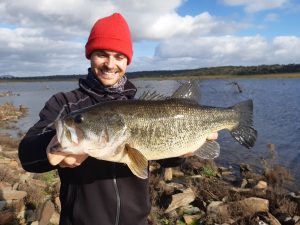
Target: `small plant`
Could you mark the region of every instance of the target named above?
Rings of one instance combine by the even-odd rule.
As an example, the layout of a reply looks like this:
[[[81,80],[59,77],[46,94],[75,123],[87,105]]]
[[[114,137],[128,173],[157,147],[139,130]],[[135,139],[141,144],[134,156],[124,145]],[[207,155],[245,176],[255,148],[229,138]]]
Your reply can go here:
[[[57,171],[55,170],[53,170],[51,171],[39,174],[35,174],[35,177],[33,178],[41,180],[48,184],[50,184],[57,180],[58,176]]]
[[[165,225],[170,225],[170,221],[166,218],[162,218],[161,220],[160,218],[160,224]]]
[[[217,173],[214,169],[209,166],[204,166],[202,169],[202,174],[207,177],[215,177]]]

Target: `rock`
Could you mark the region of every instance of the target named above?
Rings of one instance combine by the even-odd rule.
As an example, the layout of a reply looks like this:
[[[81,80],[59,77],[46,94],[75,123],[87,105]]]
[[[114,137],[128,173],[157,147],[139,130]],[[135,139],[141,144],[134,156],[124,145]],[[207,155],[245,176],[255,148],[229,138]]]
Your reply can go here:
[[[17,161],[16,160],[12,160],[9,164],[8,166],[12,169],[18,169],[19,167],[19,165]]]
[[[13,187],[12,185],[12,190],[17,190],[19,186],[19,183],[14,183]]]
[[[268,145],[267,143],[267,148],[273,152],[275,151],[275,144],[269,143]]]
[[[203,179],[203,176],[199,174],[200,175],[195,175],[189,176],[189,178],[196,179]]]
[[[294,216],[293,219],[295,223],[300,222],[300,216]]]
[[[254,189],[265,190],[266,190],[268,186],[267,183],[268,182],[263,181],[259,181],[255,187],[254,188]]]
[[[1,191],[6,190],[11,190],[12,189],[12,185],[7,182],[0,182],[0,189]]]
[[[268,225],[281,225],[281,224],[272,214],[268,212],[267,215],[267,219],[265,216],[264,218],[267,222]]]
[[[225,171],[229,171],[230,169],[231,168],[223,167],[218,167],[217,171],[218,169],[218,173],[219,171],[221,173]]]
[[[20,200],[24,198],[26,195],[27,197],[27,192],[23,191],[9,190],[3,190],[0,192],[2,192],[0,196],[0,200]]]
[[[4,207],[6,207],[8,203],[6,202],[8,201],[0,201],[0,213]],[[0,222],[0,224],[1,224],[1,223]]]
[[[240,186],[241,188],[245,188],[248,183],[248,182],[246,179],[242,179],[241,185]]]
[[[22,174],[21,174],[19,179],[21,183],[26,183],[29,179],[30,181],[33,175],[32,173],[27,172]]]
[[[61,203],[59,197],[56,197],[54,201],[55,204],[58,211],[59,213],[61,210]]]
[[[49,200],[47,200],[42,207],[42,208],[39,221],[39,225],[48,225],[53,214],[55,210],[53,203]]]
[[[177,169],[173,168],[173,177],[184,177],[185,175],[183,172]]]
[[[13,161],[15,161],[13,159],[5,158],[0,158],[0,165],[5,165],[9,164]]]
[[[191,205],[186,205],[188,206],[182,206],[184,207],[180,208],[180,213],[181,211],[180,215],[187,214],[191,215],[200,213],[202,211],[197,207],[195,207]]]
[[[182,192],[186,189],[184,185],[182,184],[173,182],[167,183],[165,181],[161,180],[160,182],[159,180],[159,185],[164,191],[166,195],[170,195],[174,194],[174,192],[178,193],[178,191]]]
[[[252,189],[248,188],[241,188],[231,187],[230,189],[231,191],[239,193],[248,194],[252,192]]]
[[[251,170],[250,166],[248,165],[250,164],[241,163],[240,166],[240,171],[243,172],[250,172]]]
[[[9,211],[1,211],[0,216],[0,224],[3,225],[11,223],[14,219],[14,213]]]
[[[164,173],[164,179],[165,181],[169,181],[172,180],[173,177],[172,172],[172,168],[171,167],[169,168],[165,168]]]
[[[187,189],[182,192],[184,193],[180,193],[172,195],[172,200],[168,207],[165,211],[167,213],[173,210],[182,206],[186,206],[187,205],[193,201],[194,201],[196,196],[191,188],[187,188]]]
[[[202,215],[184,215],[183,217],[186,224],[188,225],[193,224],[202,217],[200,216]]]
[[[235,173],[231,171],[225,171],[220,174],[223,176],[235,176]]]
[[[298,192],[293,192],[289,193],[289,196],[300,205],[300,193]]]
[[[212,201],[207,207],[207,214],[213,215],[220,214],[220,209],[221,210],[223,210],[224,206],[223,208],[221,207],[224,203],[221,201]],[[223,212],[221,213],[222,215],[223,213]]]
[[[56,212],[55,211],[50,219],[50,224],[57,225],[59,224],[60,216],[60,214]]]
[[[207,214],[208,214],[213,218],[224,218],[225,222],[232,222],[231,220],[235,221],[239,219],[244,217],[251,216],[258,212],[268,212],[269,208],[269,201],[265,199],[253,197],[251,197],[239,201],[226,203],[220,202],[213,202],[208,206],[207,210]]]

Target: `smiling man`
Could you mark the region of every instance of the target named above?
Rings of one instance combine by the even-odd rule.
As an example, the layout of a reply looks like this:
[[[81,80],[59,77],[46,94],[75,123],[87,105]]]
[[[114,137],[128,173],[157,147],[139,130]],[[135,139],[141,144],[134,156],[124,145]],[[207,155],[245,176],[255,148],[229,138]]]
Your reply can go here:
[[[127,66],[128,59],[125,55],[114,51],[106,50],[95,50],[91,55],[90,59],[91,61],[91,69],[93,73],[96,77],[104,86],[109,87],[109,86],[114,87],[119,81],[123,76],[125,73]]]
[[[60,148],[57,138],[54,124],[56,120],[76,110],[91,106],[105,101],[124,100],[133,99],[137,89],[127,78],[125,74],[127,66],[131,63],[132,55],[132,42],[128,25],[122,15],[116,13],[112,15],[98,20],[93,27],[85,47],[86,53],[86,58],[90,60],[91,66],[88,70],[88,76],[79,80],[79,88],[68,92],[57,93],[48,100],[39,115],[40,119],[27,133],[19,145],[19,157],[22,165],[25,170],[38,173],[57,169],[61,182],[60,194],[61,206],[60,225],[146,225],[151,206],[150,204],[148,179],[141,179],[134,175],[125,164],[98,160],[85,154],[79,155],[63,153],[50,153],[50,148]],[[176,166],[183,162],[184,158],[172,158],[160,161],[163,167]]]

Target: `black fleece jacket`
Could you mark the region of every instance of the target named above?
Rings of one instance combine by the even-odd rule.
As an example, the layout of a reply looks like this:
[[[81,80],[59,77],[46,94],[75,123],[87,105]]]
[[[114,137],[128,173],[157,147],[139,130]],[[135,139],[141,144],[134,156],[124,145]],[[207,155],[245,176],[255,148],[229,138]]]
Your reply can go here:
[[[147,218],[151,207],[149,197],[148,179],[141,179],[133,175],[127,166],[123,164],[104,161],[89,157],[79,166],[74,168],[62,168],[53,166],[48,162],[46,152],[47,146],[52,138],[56,133],[54,126],[54,121],[58,118],[78,109],[90,106],[100,102],[109,100],[132,99],[136,92],[136,88],[130,81],[126,80],[123,90],[103,88],[92,79],[91,74],[85,79],[79,79],[79,88],[69,92],[56,94],[49,99],[39,114],[40,120],[32,127],[29,130],[20,143],[19,148],[19,156],[22,166],[26,171],[38,173],[58,169],[61,182],[60,196],[61,206],[60,225],[143,225],[147,224]],[[160,162],[164,167],[176,166],[184,161],[178,158],[163,160]]]

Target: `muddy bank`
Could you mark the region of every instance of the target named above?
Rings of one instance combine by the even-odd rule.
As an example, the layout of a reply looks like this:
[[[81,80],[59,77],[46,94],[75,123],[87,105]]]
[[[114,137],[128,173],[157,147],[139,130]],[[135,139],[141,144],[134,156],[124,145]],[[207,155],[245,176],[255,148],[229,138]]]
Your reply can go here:
[[[26,116],[28,110],[25,106],[21,105],[20,106],[16,106],[11,103],[8,103],[8,102],[1,105],[0,106],[0,123],[2,126],[3,129],[3,125],[6,124],[10,123],[15,122],[20,118]]]

